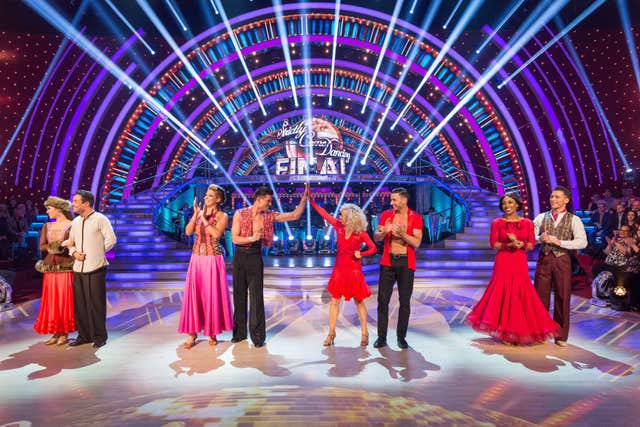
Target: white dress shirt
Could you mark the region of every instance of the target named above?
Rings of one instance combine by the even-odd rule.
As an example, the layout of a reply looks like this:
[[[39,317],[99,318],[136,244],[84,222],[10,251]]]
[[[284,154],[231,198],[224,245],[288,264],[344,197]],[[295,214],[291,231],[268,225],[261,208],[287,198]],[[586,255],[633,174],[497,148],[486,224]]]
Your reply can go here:
[[[573,240],[560,240],[560,247],[565,249],[572,250],[582,249],[587,246],[588,242],[584,226],[581,219],[577,216],[573,214],[571,224],[571,228],[573,236]],[[540,231],[546,211],[534,217],[534,230],[536,243],[540,244]],[[554,222],[554,227],[556,227],[565,215],[567,211],[559,213]]]
[[[76,252],[86,253],[86,257],[84,261],[75,260],[73,267],[74,272],[83,273],[90,273],[108,265],[105,253],[114,247],[116,243],[116,237],[109,219],[101,213],[94,211],[85,218],[78,216],[72,220],[69,238],[73,245],[68,249],[71,256]]]

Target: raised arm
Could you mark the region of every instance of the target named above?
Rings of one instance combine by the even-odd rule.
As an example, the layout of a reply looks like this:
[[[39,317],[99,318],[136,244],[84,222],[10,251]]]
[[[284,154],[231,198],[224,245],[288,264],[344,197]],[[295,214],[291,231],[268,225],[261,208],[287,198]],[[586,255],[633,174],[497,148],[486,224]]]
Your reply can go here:
[[[331,225],[335,227],[338,224],[339,220],[331,215],[327,211],[317,204],[313,198],[309,198],[309,201],[314,210],[325,220]]]
[[[275,213],[274,218],[274,222],[285,222],[298,220],[301,216],[305,208],[309,193],[309,189],[308,184],[305,184],[305,191],[302,196],[299,204],[294,211],[283,213]]]

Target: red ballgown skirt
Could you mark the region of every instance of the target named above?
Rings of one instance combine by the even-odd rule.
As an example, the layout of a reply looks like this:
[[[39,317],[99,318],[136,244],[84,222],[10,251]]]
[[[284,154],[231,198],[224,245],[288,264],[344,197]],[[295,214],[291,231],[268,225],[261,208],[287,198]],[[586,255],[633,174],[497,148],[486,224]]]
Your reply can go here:
[[[38,316],[34,325],[34,330],[41,334],[66,334],[70,332],[76,331],[76,327],[74,317],[73,272],[48,272],[43,274],[42,294],[40,308]]]
[[[488,334],[503,341],[518,344],[530,344],[543,342],[556,336],[559,325],[552,319],[540,300],[529,276],[526,253],[521,250],[516,251],[499,251],[496,256],[492,278],[482,297],[475,306],[466,321],[474,330]]]

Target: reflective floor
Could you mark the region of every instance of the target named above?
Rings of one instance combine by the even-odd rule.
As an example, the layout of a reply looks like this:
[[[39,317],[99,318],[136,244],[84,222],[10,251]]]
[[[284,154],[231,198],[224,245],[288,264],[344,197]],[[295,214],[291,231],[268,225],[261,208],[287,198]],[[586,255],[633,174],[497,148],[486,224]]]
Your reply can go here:
[[[329,309],[327,296],[309,299],[269,295],[266,300],[268,334],[266,347],[254,349],[250,341],[232,345],[229,332],[219,336],[220,343],[212,348],[203,336],[192,350],[182,349],[183,336],[176,333],[181,301],[181,292],[113,292],[108,295],[110,337],[107,346],[97,350],[88,345],[75,348],[43,345],[46,338],[31,330],[40,301],[27,302],[0,316],[0,425],[151,425],[155,426],[210,425],[426,425],[590,425],[625,426],[637,424],[639,411],[640,315],[590,306],[583,298],[574,297],[570,343],[565,349],[550,343],[527,347],[510,347],[470,330],[463,322],[472,304],[481,296],[482,288],[415,290],[407,350],[399,350],[392,338],[388,348],[359,347],[360,331],[354,303],[342,303],[334,347],[323,347]],[[371,342],[375,339],[376,294],[368,300]],[[392,305],[389,337],[393,338],[398,305]]]

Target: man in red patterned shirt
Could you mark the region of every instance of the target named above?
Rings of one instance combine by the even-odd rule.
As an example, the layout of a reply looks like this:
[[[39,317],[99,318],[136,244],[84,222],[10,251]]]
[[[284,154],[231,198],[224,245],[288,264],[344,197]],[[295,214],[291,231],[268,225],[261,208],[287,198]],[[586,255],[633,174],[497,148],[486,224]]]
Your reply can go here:
[[[380,267],[378,291],[378,337],[374,344],[376,348],[387,346],[388,308],[394,285],[397,281],[400,307],[399,311],[397,329],[397,344],[402,349],[408,348],[406,337],[410,312],[410,303],[416,266],[416,259],[415,248],[419,247],[422,237],[423,220],[419,214],[408,208],[409,192],[404,188],[396,188],[392,190],[390,203],[392,208],[382,213],[378,226],[374,234],[374,240],[379,241],[384,240],[384,248]]]
[[[274,222],[284,222],[298,220],[305,208],[309,190],[307,185],[299,204],[294,211],[283,213],[274,212],[270,210],[273,199],[273,191],[267,187],[260,187],[253,193],[254,201],[253,205],[236,211],[233,217],[231,233],[232,237],[232,242],[236,245],[233,260],[233,284],[234,322],[232,342],[236,343],[247,339],[247,299],[249,295],[250,303],[249,331],[254,347],[263,347],[266,336],[263,289],[263,269],[262,246],[270,247],[273,243],[274,229]]]

